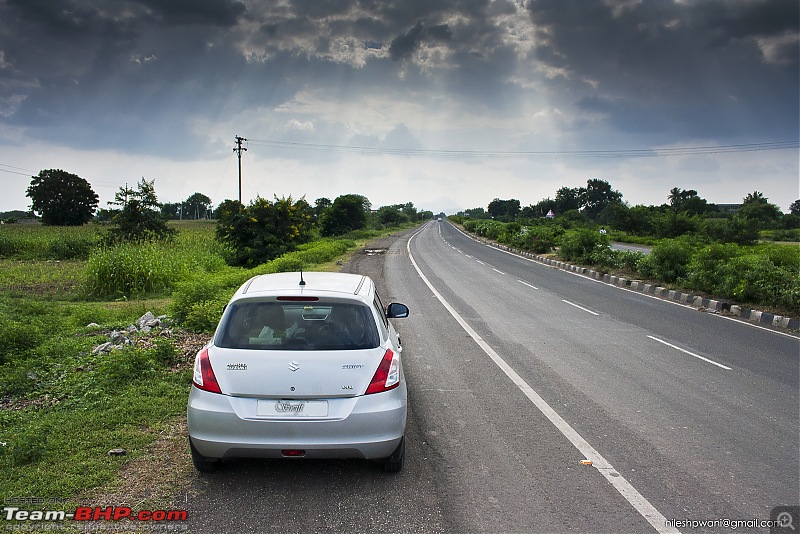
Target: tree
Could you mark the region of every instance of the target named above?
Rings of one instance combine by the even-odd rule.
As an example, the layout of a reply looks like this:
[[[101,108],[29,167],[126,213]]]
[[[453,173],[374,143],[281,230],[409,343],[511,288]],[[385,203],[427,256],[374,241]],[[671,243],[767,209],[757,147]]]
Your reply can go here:
[[[554,211],[556,215],[560,215],[572,210],[579,210],[581,206],[579,196],[580,192],[580,188],[574,188],[562,187],[556,192],[555,199],[555,204]]]
[[[331,200],[325,197],[322,197],[315,200],[315,205],[313,209],[314,217],[317,222],[323,213],[331,206],[332,202]]]
[[[486,219],[490,218],[483,207],[478,207],[469,209],[460,212],[456,214],[458,215],[475,219]]]
[[[407,215],[410,220],[415,220],[417,216],[418,211],[412,202],[408,202],[399,207],[403,213]]]
[[[182,206],[181,203],[161,203],[161,213],[165,218],[170,219],[179,219],[181,215],[181,210]]]
[[[33,177],[26,194],[32,201],[30,210],[41,214],[43,224],[58,226],[77,226],[82,225],[91,220],[99,201],[98,195],[93,191],[89,182],[78,176],[59,169],[41,170],[38,175]]]
[[[527,206],[521,210],[520,217],[531,219],[536,219],[546,217],[547,213],[552,210],[555,211],[556,206],[556,202],[548,197],[540,201],[534,205]]]
[[[154,179],[148,182],[143,176],[136,188],[121,187],[115,195],[115,200],[108,204],[122,207],[114,215],[112,222],[116,224],[116,228],[112,229],[109,235],[109,242],[128,241],[144,241],[152,239],[169,239],[177,232],[166,225],[166,219],[161,213],[161,205],[158,201],[154,187]]]
[[[793,215],[800,216],[800,199],[793,201],[789,209],[790,210],[790,214]]]
[[[384,206],[378,209],[377,215],[381,224],[388,226],[401,224],[409,221],[409,217],[404,212],[399,210],[396,206]]]
[[[579,189],[579,195],[582,211],[592,220],[596,218],[609,203],[620,202],[623,196],[620,192],[613,190],[607,181],[598,179],[591,179],[587,181],[587,187]]]
[[[515,221],[521,210],[520,205],[520,201],[516,199],[502,200],[496,198],[487,206],[487,211],[491,217],[499,221],[506,222]]]
[[[218,220],[231,217],[236,213],[240,212],[242,208],[241,203],[237,200],[226,199],[218,205],[214,212],[214,218]]]
[[[743,205],[754,203],[766,204],[768,201],[768,199],[764,197],[763,193],[756,191],[752,193],[748,193],[743,200]]]
[[[232,201],[222,210],[222,204],[216,213],[218,221],[216,231],[217,238],[229,247],[230,253],[228,260],[231,265],[253,267],[296,249],[298,245],[308,242],[311,238],[312,220],[312,209],[303,197],[295,202],[291,197],[275,198],[273,202],[258,196],[249,205],[240,209],[234,209],[239,202]]]
[[[209,209],[211,205],[211,199],[207,196],[198,192],[195,192],[182,203],[182,219],[197,219],[206,218]]]
[[[757,221],[757,226],[762,229],[769,228],[774,228],[782,215],[782,211],[777,205],[769,203],[768,200],[762,193],[757,191],[747,195],[743,200],[743,205],[736,214],[756,221]]]
[[[322,215],[320,219],[321,232],[323,236],[331,236],[344,234],[351,231],[365,228],[367,224],[367,215],[370,210],[370,204],[368,199],[362,195],[352,194],[338,196],[331,205]]]

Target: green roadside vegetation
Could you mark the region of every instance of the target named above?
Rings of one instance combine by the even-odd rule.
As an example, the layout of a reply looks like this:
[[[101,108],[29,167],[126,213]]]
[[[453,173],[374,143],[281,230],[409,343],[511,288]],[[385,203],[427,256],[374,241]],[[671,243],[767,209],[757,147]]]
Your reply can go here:
[[[0,226],[0,495],[4,498],[29,498],[64,499],[55,508],[68,510],[78,505],[118,505],[122,503],[92,501],[129,483],[120,476],[151,456],[158,441],[170,438],[174,450],[161,454],[162,470],[190,472],[183,428],[194,354],[211,335],[225,303],[240,284],[256,274],[298,270],[334,270],[368,240],[419,224],[406,218],[391,226],[370,220],[364,228],[322,238],[313,228],[302,243],[271,259],[247,267],[230,265],[231,246],[219,238],[215,221],[170,222],[170,239],[108,241],[108,228],[98,224],[60,228],[35,224],[7,224]],[[141,330],[125,335],[131,340],[108,352],[95,350],[116,332],[126,330],[147,312],[167,318],[148,332]],[[141,498],[125,494],[126,503],[140,508],[168,505],[167,495],[144,492]],[[21,504],[20,509],[43,509],[42,504]],[[125,449],[124,455],[108,455],[112,449]]]
[[[486,208],[478,207],[455,214],[449,218],[471,233],[522,250],[544,255],[552,255],[574,264],[590,267],[597,271],[656,283],[660,285],[763,309],[785,316],[800,317],[800,199],[792,202],[789,213],[784,213],[758,190],[746,195],[740,204],[715,205],[700,196],[697,191],[672,188],[667,196],[668,203],[659,206],[631,205],[623,201],[623,194],[602,179],[589,179],[585,187],[560,187],[553,198],[547,198],[523,208],[519,200],[494,198]],[[611,249],[610,243],[615,241],[649,246],[649,253]]]
[[[761,307],[789,317],[800,317],[800,246],[796,243],[757,242],[745,244],[717,240],[701,232],[690,232],[674,237],[639,236],[599,225],[589,221],[560,217],[529,220],[522,223],[453,216],[451,220],[473,234],[525,251],[552,256],[605,273],[614,273],[630,278],[652,281],[671,288],[680,288],[753,307]],[[651,247],[650,253],[611,249],[611,241],[643,244]],[[781,232],[782,239],[797,239],[797,230]]]

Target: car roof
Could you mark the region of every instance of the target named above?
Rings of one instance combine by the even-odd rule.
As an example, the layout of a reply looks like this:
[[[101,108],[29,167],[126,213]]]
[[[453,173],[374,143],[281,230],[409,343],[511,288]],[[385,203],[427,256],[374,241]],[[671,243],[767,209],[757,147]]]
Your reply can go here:
[[[233,299],[261,296],[321,296],[353,298],[357,296],[366,301],[374,285],[369,277],[357,274],[326,272],[302,272],[302,279],[306,284],[301,285],[301,272],[296,272],[279,273],[260,275],[250,279],[237,292]]]

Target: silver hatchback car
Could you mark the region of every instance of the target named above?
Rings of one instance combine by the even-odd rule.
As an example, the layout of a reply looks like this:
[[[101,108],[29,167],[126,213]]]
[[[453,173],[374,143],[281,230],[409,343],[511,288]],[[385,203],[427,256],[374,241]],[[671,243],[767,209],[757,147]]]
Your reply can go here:
[[[408,316],[408,307],[394,302],[384,309],[371,278],[354,274],[311,272],[270,274],[254,277],[241,286],[228,303],[211,342],[196,355],[187,412],[190,447],[194,465],[201,472],[213,471],[221,459],[235,457],[286,458],[360,458],[379,461],[388,473],[402,470],[405,452],[404,434],[407,416],[407,393],[401,360],[402,349],[398,335],[389,319]]]

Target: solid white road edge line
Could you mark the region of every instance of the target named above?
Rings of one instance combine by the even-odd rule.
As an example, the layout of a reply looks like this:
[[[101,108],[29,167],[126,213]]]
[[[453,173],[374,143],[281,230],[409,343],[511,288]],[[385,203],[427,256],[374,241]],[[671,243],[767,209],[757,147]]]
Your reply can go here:
[[[691,352],[669,343],[665,341],[650,335],[646,336],[653,340],[663,344],[684,353],[709,363],[719,367],[726,370],[731,370],[733,369],[722,364],[709,359]]]
[[[424,227],[410,237],[406,247],[411,262],[420,277],[446,309],[467,333],[522,392],[581,453],[607,480],[657,532],[664,534],[675,534],[681,531],[668,525],[665,517],[643,496],[595,449],[575,430],[529,385],[481,338],[435,288],[422,272],[415,260],[410,248],[411,242],[425,227]]]

